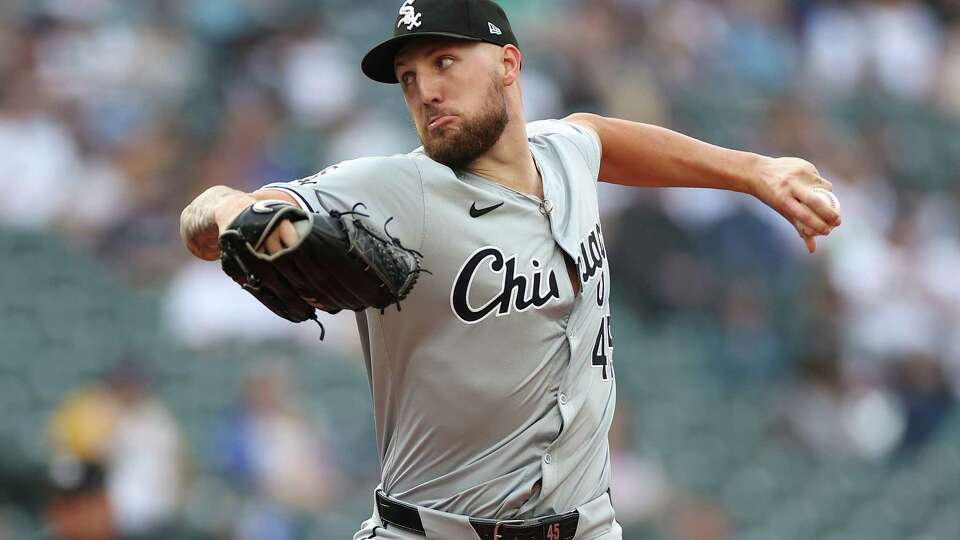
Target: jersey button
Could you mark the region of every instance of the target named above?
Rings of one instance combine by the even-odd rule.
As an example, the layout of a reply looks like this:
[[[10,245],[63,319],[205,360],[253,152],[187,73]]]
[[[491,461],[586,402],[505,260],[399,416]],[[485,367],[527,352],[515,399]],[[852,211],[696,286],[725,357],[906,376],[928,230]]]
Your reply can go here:
[[[552,458],[551,454],[548,453],[544,455],[543,459],[546,464],[551,464],[552,462]]]
[[[568,402],[567,397],[565,393],[560,393],[559,396],[559,404],[564,405]]]
[[[554,204],[550,200],[546,199],[540,203],[539,208],[540,213],[545,216],[549,216],[552,212],[554,208]]]

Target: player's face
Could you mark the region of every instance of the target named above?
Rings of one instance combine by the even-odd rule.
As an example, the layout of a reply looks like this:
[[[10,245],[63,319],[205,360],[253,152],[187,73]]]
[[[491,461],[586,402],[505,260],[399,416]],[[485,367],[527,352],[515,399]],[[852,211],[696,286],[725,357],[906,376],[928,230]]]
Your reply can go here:
[[[486,152],[499,140],[509,121],[504,86],[496,60],[498,47],[480,43],[448,39],[416,40],[398,55],[395,66],[406,103],[425,151],[431,159],[453,168],[464,168]]]

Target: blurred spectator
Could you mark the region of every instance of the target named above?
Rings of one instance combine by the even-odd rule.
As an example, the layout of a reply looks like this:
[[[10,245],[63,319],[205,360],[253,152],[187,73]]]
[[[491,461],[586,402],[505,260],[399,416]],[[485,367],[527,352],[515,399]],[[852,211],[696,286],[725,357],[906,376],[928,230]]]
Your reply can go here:
[[[610,432],[610,457],[612,474],[611,479],[611,496],[618,522],[629,530],[632,525],[652,520],[662,512],[670,502],[674,491],[663,468],[654,460],[640,456],[633,450],[631,425],[632,419],[632,411],[629,401],[619,400]]]
[[[677,502],[674,506],[667,524],[667,529],[670,533],[670,537],[679,540],[729,540],[732,536],[732,525],[731,520],[725,509],[719,503],[706,499],[694,497],[685,497]]]
[[[918,0],[886,0],[869,2],[824,2],[811,14],[807,30],[807,45],[811,80],[815,81],[818,89],[849,94],[866,81],[874,81],[884,90],[897,97],[917,100],[930,98],[936,82],[941,49],[940,26],[927,6]]]
[[[144,540],[164,537],[164,527],[168,525],[177,510],[183,483],[183,451],[174,419],[162,404],[151,393],[149,381],[131,358],[109,370],[101,382],[90,388],[80,390],[65,399],[55,412],[51,422],[54,454],[49,473],[55,490],[49,513],[55,526],[64,528],[64,538],[117,538],[123,540]]]
[[[315,30],[311,32],[303,32],[285,47],[282,53],[280,79],[282,83],[281,92],[290,112],[298,122],[324,127],[330,126],[342,118],[352,116],[361,109],[355,101],[357,94],[356,87],[359,75],[354,66],[348,63],[349,54],[342,46]]]
[[[827,458],[849,457],[871,459],[879,459],[889,456],[901,439],[904,431],[905,419],[894,398],[884,388],[859,386],[845,376],[839,363],[827,351],[810,354],[800,365],[801,377],[784,402],[782,412],[789,432],[803,446],[815,454]]]
[[[101,464],[79,461],[72,457],[63,456],[54,458],[50,468],[50,481],[51,491],[45,514],[53,536],[56,540],[115,540],[120,538],[114,521],[109,498],[105,485],[105,472]]]
[[[50,425],[53,452],[48,474],[51,492],[45,513],[55,538],[63,540],[111,540],[119,537],[106,486],[106,464],[112,435],[121,412],[117,403],[104,385],[98,385],[79,390],[66,397],[53,414]]]
[[[722,336],[716,355],[722,375],[731,379],[738,379],[748,375],[757,378],[769,378],[777,372],[783,353],[782,340],[778,339],[774,325],[776,321],[772,312],[772,290],[759,275],[746,274],[740,277],[732,279],[725,290],[719,313]]]
[[[768,90],[782,90],[791,84],[796,62],[796,46],[789,33],[785,29],[787,1],[781,0],[736,0],[728,3],[729,29],[725,34],[719,48],[713,52],[729,60],[725,62],[715,62],[714,66],[722,66],[733,70],[732,76],[745,79],[746,83]]]
[[[299,340],[306,343],[317,343],[321,330],[314,324],[295,325],[275,315],[223,274],[219,264],[193,260],[183,265],[171,282],[165,299],[164,312],[165,321],[181,345],[196,349],[204,349],[222,344],[251,343],[269,340]],[[325,343],[343,357],[352,358],[358,355],[360,345],[354,314],[347,312],[335,315],[322,313],[318,315],[327,333]]]
[[[67,396],[54,412],[51,419],[51,429],[52,447],[57,455],[70,456],[77,460],[85,462],[100,462],[105,461],[112,435],[120,414],[119,405],[105,386],[100,384],[90,387],[80,389]]]
[[[868,37],[862,20],[855,12],[851,2],[813,2],[814,10],[808,15],[805,40],[808,69],[822,92],[847,95],[855,91],[863,73],[868,44]]]
[[[308,519],[331,503],[341,487],[342,480],[336,470],[332,451],[325,441],[323,432],[305,416],[298,402],[289,374],[281,364],[273,363],[250,374],[241,400],[229,414],[222,428],[220,446],[223,470],[245,501],[241,519],[236,522],[234,534],[238,540],[291,540],[305,538]]]
[[[633,286],[619,290],[620,297],[641,315],[659,318],[684,309],[704,309],[711,296],[711,281],[695,251],[694,240],[684,229],[671,220],[656,204],[655,198],[638,198],[633,206],[623,211],[618,217],[618,221],[607,241],[611,264],[611,275],[632,276]],[[617,230],[640,232],[631,236],[629,244],[617,238]]]
[[[107,472],[107,485],[111,506],[118,531],[124,540],[149,540],[165,538],[164,527],[169,526],[182,497],[184,474],[183,448],[175,421],[166,407],[152,394],[150,382],[140,367],[132,363],[125,363],[115,368],[108,376],[107,383],[120,411],[111,438],[106,456]]]
[[[896,365],[894,372],[894,388],[905,415],[906,426],[898,451],[901,456],[907,456],[917,451],[929,442],[954,408],[955,399],[946,382],[941,365],[936,359],[921,355],[915,355]]]
[[[165,306],[165,319],[180,343],[193,348],[201,348],[230,340],[240,339],[254,341],[290,336],[296,327],[267,310],[250,295],[224,276],[218,264],[213,264],[200,261],[192,261],[183,265],[171,283]]]
[[[944,65],[942,76],[943,83],[941,88],[939,97],[945,109],[951,113],[956,118],[960,118],[960,22],[955,21],[948,28],[945,38]]]
[[[658,530],[668,538],[678,540],[726,540],[731,537],[732,523],[725,509],[717,502],[705,496],[697,495],[673,483],[664,469],[656,460],[638,454],[631,446],[632,405],[628,399],[620,399],[611,429],[610,436],[611,465],[613,473],[611,477],[611,497],[619,523],[624,527],[624,538],[632,538],[644,530]]]
[[[721,43],[729,33],[730,27],[727,13],[715,3],[690,0],[649,2],[655,8],[648,15],[647,25],[653,38],[649,44],[657,61],[656,72],[673,84],[679,85],[692,83],[696,80],[700,65]]]
[[[0,145],[7,149],[0,158],[0,188],[5,195],[0,202],[0,224],[7,227],[24,228],[53,227],[64,212],[75,180],[74,171],[78,165],[77,146],[73,137],[45,100],[45,95],[31,72],[12,73],[11,82],[0,87]]]
[[[337,131],[330,140],[324,154],[329,157],[329,162],[337,162],[372,155],[389,155],[408,152],[419,146],[414,130],[392,121],[392,117],[383,111],[357,110],[341,123]]]
[[[913,204],[906,208],[899,207],[894,221],[884,235],[865,234],[844,246],[845,251],[832,257],[831,284],[843,295],[845,316],[847,355],[856,370],[879,371],[880,362],[915,353],[938,354],[942,346],[937,336],[944,330],[942,326],[948,319],[942,309],[943,305],[936,301],[937,294],[924,279],[922,251],[925,241],[918,233],[919,206]]]

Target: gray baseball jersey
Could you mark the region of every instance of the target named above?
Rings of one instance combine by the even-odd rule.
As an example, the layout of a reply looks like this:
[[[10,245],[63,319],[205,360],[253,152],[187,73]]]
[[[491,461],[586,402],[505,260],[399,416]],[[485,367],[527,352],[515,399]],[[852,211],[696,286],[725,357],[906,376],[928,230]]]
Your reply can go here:
[[[408,503],[474,517],[517,519],[566,512],[599,496],[609,487],[610,468],[607,435],[614,409],[615,393],[609,310],[609,272],[599,218],[596,186],[600,160],[599,142],[591,131],[570,123],[552,120],[528,124],[529,145],[543,180],[544,201],[470,173],[455,171],[430,159],[419,149],[407,155],[358,159],[335,165],[310,178],[267,186],[291,192],[308,210],[348,209],[360,201],[379,224],[394,216],[387,231],[423,254],[426,270],[401,310],[370,310],[357,316],[372,392],[384,490],[388,495]]]

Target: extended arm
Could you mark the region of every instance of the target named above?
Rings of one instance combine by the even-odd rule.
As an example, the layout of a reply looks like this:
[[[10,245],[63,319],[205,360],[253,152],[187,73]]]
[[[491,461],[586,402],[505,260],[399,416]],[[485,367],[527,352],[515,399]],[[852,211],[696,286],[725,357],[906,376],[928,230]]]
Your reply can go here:
[[[775,158],[718,147],[661,127],[584,113],[570,115],[566,120],[592,129],[598,137],[601,147],[600,179],[606,182],[639,187],[688,187],[721,189],[751,194],[778,212],[792,224],[800,223],[824,236],[841,223],[839,214],[811,190],[815,187],[832,188],[831,183],[821,177],[813,164],[798,158]],[[813,238],[804,236],[807,247],[812,253],[816,246]]]

